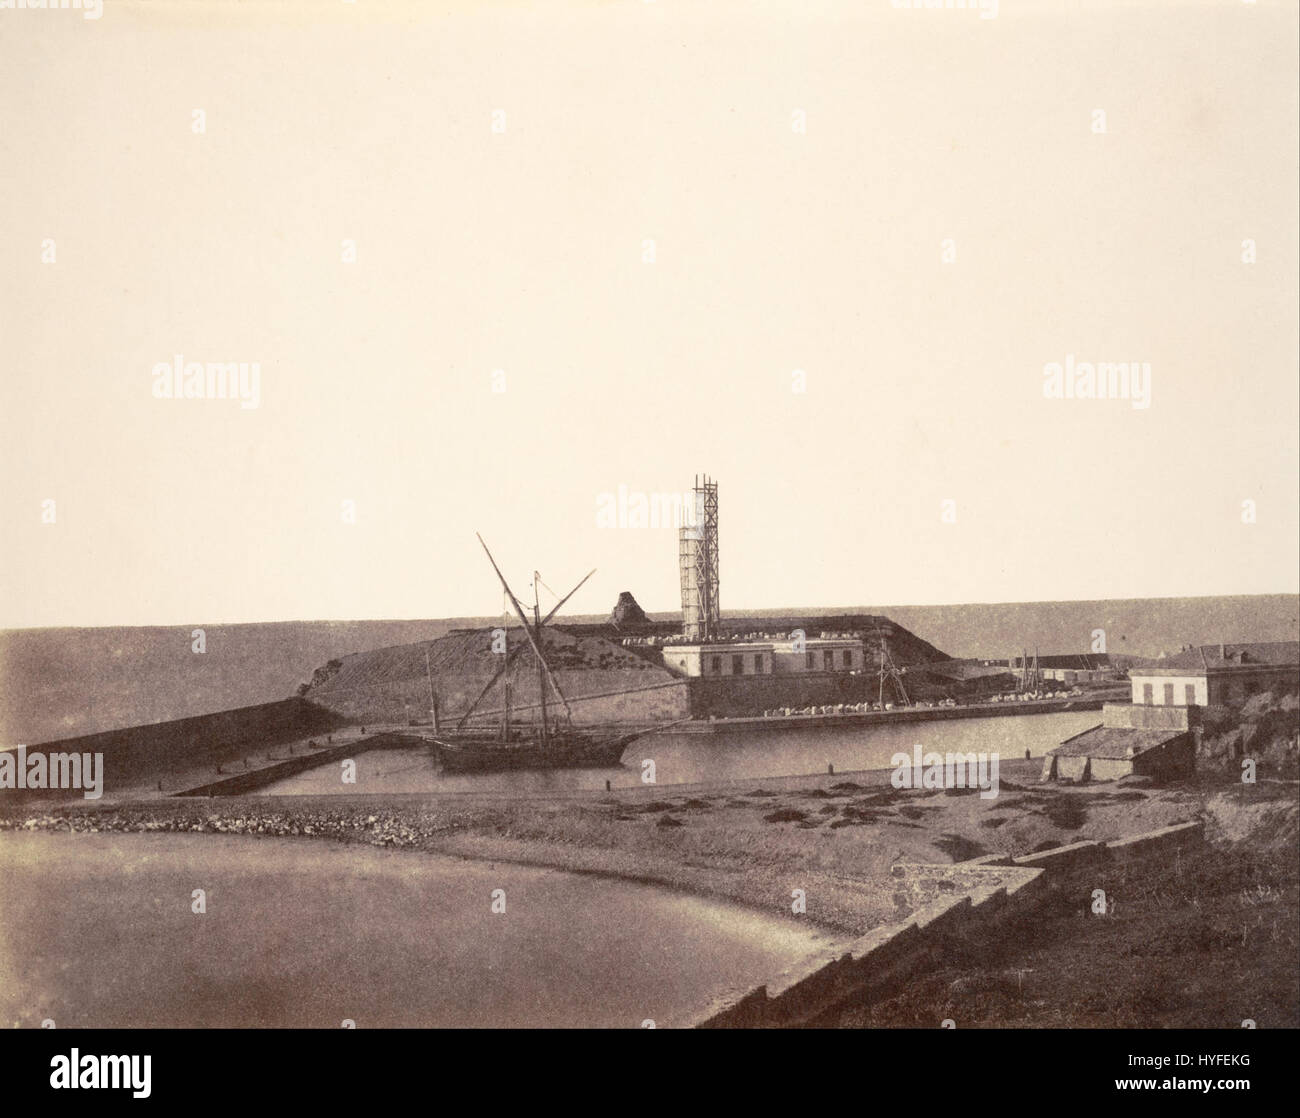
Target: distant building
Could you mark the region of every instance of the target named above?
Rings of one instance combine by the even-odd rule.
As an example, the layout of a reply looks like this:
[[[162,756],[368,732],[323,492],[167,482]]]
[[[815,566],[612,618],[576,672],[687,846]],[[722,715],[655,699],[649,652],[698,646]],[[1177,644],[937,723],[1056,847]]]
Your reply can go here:
[[[1018,684],[1018,676],[1009,671],[1004,660],[985,662],[973,660],[948,660],[928,663],[911,669],[923,680],[929,680],[948,691],[960,693],[968,697],[983,697],[1015,690]]]
[[[1108,654],[1051,654],[1038,656],[1037,661],[1040,669],[1067,670],[1104,670],[1112,667]],[[1008,669],[1019,670],[1025,666],[1026,658],[1017,655],[1007,659]],[[1031,655],[1026,659],[1030,667],[1034,664],[1035,657]],[[1000,664],[1002,661],[987,661],[991,664]]]
[[[1048,668],[1039,670],[1043,679],[1062,682],[1068,685],[1075,685],[1081,683],[1105,682],[1117,678],[1120,673],[1114,668],[1090,669]]]
[[[1107,654],[1054,654],[1036,657],[1041,679],[1062,682],[1068,685],[1109,681],[1118,677],[1120,673],[1111,663]],[[1013,656],[1006,661],[1008,671],[1021,672],[1025,666],[1025,658]],[[1035,658],[1031,655],[1028,659],[1028,666],[1033,667]]]
[[[844,673],[860,672],[864,665],[864,649],[862,640],[847,638],[809,638],[804,640],[725,642],[668,645],[663,648],[663,661],[666,666],[692,677],[711,678],[775,674],[780,675],[806,674],[811,672]]]
[[[1238,706],[1255,694],[1280,687],[1291,690],[1300,687],[1300,642],[1270,642],[1266,643],[1206,645],[1190,648],[1156,663],[1129,669],[1133,704],[1147,706]]]

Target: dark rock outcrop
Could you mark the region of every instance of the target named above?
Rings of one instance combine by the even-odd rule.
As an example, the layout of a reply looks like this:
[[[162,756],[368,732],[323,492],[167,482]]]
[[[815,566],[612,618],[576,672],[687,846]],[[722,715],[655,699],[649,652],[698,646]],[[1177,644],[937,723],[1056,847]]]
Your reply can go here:
[[[610,616],[609,623],[618,630],[624,632],[636,631],[651,624],[650,620],[636,601],[631,592],[624,591],[619,594],[618,600]]]

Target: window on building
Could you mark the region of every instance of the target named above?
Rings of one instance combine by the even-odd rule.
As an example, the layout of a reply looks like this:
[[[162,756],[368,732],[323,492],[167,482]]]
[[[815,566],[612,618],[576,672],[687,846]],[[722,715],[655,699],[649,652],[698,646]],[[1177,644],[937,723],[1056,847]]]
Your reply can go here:
[[[734,655],[732,658],[732,675],[740,675],[744,672],[742,655]]]
[[[763,658],[762,654],[756,654],[754,658],[754,669],[756,674],[763,674]]]
[[[823,666],[825,671],[832,671],[834,666],[833,661],[833,652],[830,650],[823,650]]]
[[[1153,685],[1149,683],[1143,685],[1143,701],[1144,705],[1153,705]]]
[[[852,662],[851,650],[844,650],[842,656],[842,663],[844,668],[851,668]]]
[[[1190,706],[1196,705],[1196,690],[1194,684],[1185,685],[1185,705]]]
[[[806,666],[808,670],[815,670],[815,654],[812,650],[806,652]]]
[[[721,674],[722,668],[722,657],[717,655],[712,657],[712,666],[711,670],[713,674],[717,675]]]
[[[1163,705],[1174,705],[1174,683],[1165,683],[1163,687]]]

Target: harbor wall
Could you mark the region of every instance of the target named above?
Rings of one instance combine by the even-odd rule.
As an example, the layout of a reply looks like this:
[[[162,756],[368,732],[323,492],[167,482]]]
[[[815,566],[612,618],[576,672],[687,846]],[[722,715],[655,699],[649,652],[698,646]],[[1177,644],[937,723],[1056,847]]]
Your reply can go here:
[[[300,697],[170,721],[160,722],[26,746],[27,758],[39,752],[48,758],[52,754],[103,754],[103,792],[107,796],[125,789],[167,787],[191,781],[195,771],[210,772],[217,765],[275,745],[325,733],[346,724],[344,718]],[[20,800],[84,798],[81,789],[5,789],[0,795]]]
[[[693,678],[689,680],[690,714],[696,717],[745,717],[759,715],[765,710],[785,706],[797,707],[868,701],[878,698],[878,680],[874,677],[831,672],[712,678]]]
[[[677,729],[675,733],[715,733],[743,729],[748,730],[832,728],[911,722],[922,722],[1098,710],[1102,708],[1103,699],[1071,698],[995,704],[975,704],[946,707],[936,706],[901,707],[892,710],[801,715],[743,716],[707,721],[693,722]]]
[[[335,745],[323,745],[254,770],[193,786],[175,794],[181,796],[223,796],[240,795],[255,791],[280,780],[323,765],[343,761],[372,750],[424,746],[423,739],[397,733],[383,732]]]

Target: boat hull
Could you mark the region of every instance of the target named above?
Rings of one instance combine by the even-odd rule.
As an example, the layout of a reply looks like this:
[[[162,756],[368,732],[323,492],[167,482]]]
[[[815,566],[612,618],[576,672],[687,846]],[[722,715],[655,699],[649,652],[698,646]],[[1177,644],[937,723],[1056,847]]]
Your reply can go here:
[[[582,737],[567,737],[548,740],[544,746],[538,741],[529,741],[505,743],[493,740],[434,738],[434,745],[438,760],[443,770],[452,772],[601,767],[618,767],[623,753],[632,738],[626,737],[600,740]]]

